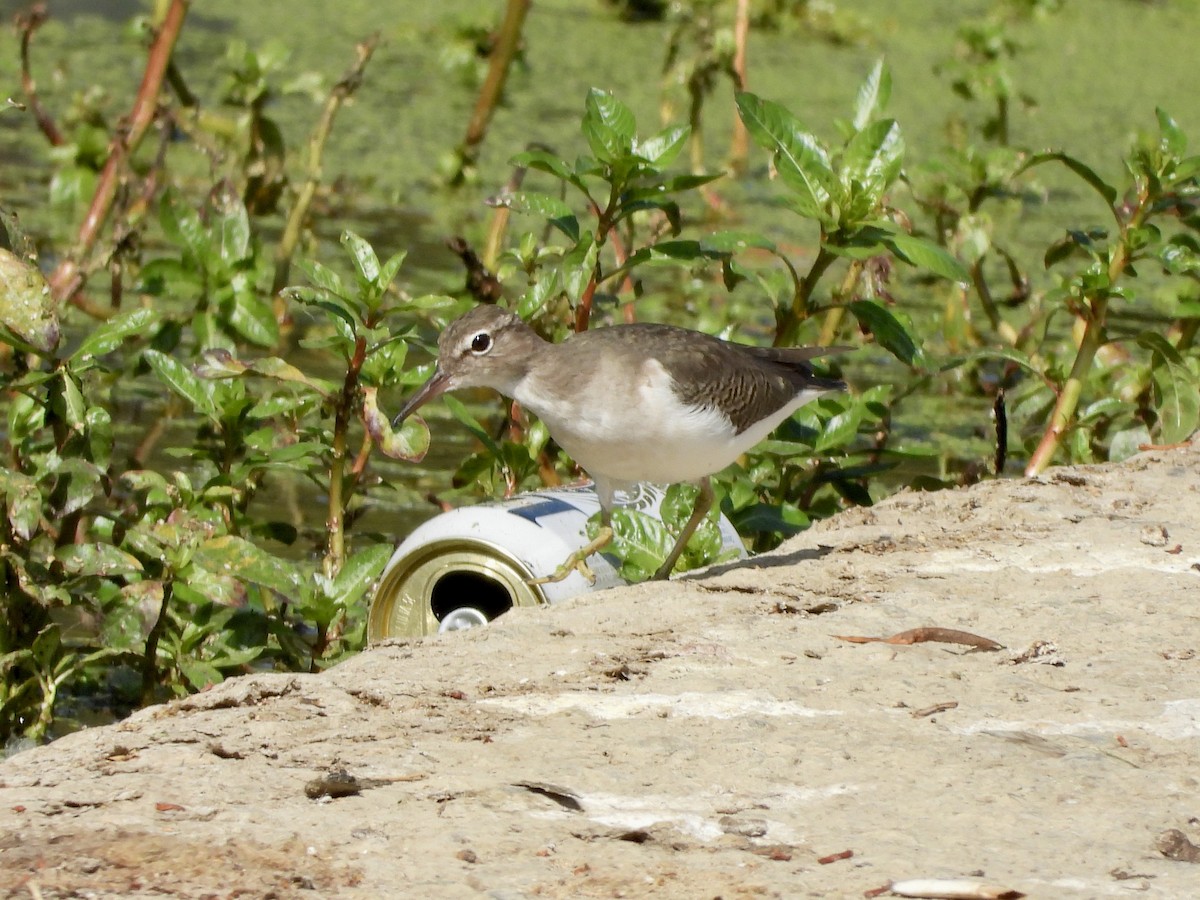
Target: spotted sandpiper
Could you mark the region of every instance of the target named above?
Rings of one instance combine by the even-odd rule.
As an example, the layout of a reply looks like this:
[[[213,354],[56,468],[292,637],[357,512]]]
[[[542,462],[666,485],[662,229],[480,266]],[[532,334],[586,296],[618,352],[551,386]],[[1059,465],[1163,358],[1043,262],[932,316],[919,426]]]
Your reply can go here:
[[[711,507],[714,498],[709,476],[724,468],[763,439],[798,408],[826,392],[846,389],[844,382],[815,375],[807,361],[830,352],[830,348],[765,348],[732,343],[703,333],[661,324],[627,324],[585,331],[557,344],[548,342],[514,314],[495,306],[478,306],[450,324],[440,336],[438,361],[433,376],[407,401],[393,422],[395,426],[421,405],[449,390],[488,386],[513,399],[542,419],[554,440],[593,478],[601,505],[601,528],[595,539],[575,553],[548,580],[561,580],[575,567],[587,576],[585,560],[612,540],[611,515],[615,491],[637,482],[667,483],[694,482],[701,486],[694,511],[654,578],[668,578],[686,544]]]

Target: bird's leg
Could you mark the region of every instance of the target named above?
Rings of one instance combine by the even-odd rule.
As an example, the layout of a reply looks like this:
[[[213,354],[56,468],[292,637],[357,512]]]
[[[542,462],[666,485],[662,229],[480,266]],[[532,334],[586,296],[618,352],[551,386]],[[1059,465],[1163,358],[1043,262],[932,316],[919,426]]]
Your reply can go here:
[[[699,482],[700,490],[692,515],[682,530],[675,544],[663,563],[653,576],[652,580],[664,580],[668,578],[691,537],[710,510],[715,498],[710,479],[707,475]]]
[[[591,584],[595,584],[596,576],[586,563],[586,559],[612,542],[614,534],[611,524],[611,512],[607,505],[601,505],[601,525],[595,538],[582,547],[570,554],[558,568],[550,575],[530,580],[528,584],[537,585],[559,582],[568,577],[572,571],[577,571]]]

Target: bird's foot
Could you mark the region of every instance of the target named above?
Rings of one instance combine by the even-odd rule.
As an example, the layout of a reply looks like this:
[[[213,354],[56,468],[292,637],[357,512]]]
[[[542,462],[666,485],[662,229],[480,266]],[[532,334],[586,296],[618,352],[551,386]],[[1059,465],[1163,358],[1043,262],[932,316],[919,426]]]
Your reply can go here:
[[[579,549],[570,554],[554,572],[547,576],[529,580],[529,585],[539,585],[560,582],[569,576],[573,571],[579,573],[590,585],[594,585],[596,580],[595,574],[586,563],[587,558],[609,544],[613,538],[613,529],[608,526],[602,526],[593,540]]]
[[[527,583],[531,585],[541,585],[560,582],[567,578],[572,572],[578,572],[590,585],[594,585],[596,580],[595,574],[586,563],[585,558],[577,558],[579,553],[574,553],[549,575],[534,579],[530,579]]]

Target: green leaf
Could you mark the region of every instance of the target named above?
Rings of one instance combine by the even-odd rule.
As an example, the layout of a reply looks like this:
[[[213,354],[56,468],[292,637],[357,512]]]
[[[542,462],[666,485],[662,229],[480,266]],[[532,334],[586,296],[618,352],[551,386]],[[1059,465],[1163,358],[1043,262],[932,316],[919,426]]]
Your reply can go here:
[[[215,226],[215,238],[220,259],[231,267],[251,256],[251,235],[249,219],[244,205],[239,199],[230,201],[227,208],[221,214]]]
[[[405,260],[407,255],[407,251],[401,250],[396,253],[387,260],[382,267],[376,285],[381,292],[386,290],[394,280]]]
[[[165,477],[159,473],[151,470],[128,470],[120,474],[119,483],[127,489],[134,492],[145,493],[157,492],[165,496],[170,491],[170,486]]]
[[[365,426],[372,439],[383,453],[389,457],[414,462],[420,461],[427,453],[431,440],[428,425],[418,416],[411,416],[404,421],[398,432],[392,429],[389,417],[378,408],[377,388],[364,385],[362,415]]]
[[[595,274],[599,249],[590,230],[584,233],[578,243],[564,256],[562,269],[563,273],[563,286],[573,306],[577,306],[585,289]]]
[[[205,540],[197,549],[191,561],[209,571],[259,585],[278,592],[287,597],[297,596],[301,588],[301,579],[296,564],[292,561],[279,558],[267,553],[245,539],[231,535],[223,535]]]
[[[970,282],[970,276],[966,269],[945,249],[930,241],[901,231],[893,231],[882,238],[883,243],[903,261],[958,283]]]
[[[1028,355],[1018,350],[1010,348],[998,347],[978,350],[961,356],[948,357],[939,366],[938,370],[944,372],[961,366],[969,362],[984,361],[989,361],[998,359],[1010,361],[1018,365],[1032,375],[1040,377],[1042,372],[1034,363]]]
[[[545,151],[539,150],[531,150],[516,155],[510,159],[510,165],[518,167],[525,167],[550,174],[565,182],[570,183],[586,194],[586,186],[573,169],[564,161]]]
[[[874,122],[852,136],[841,156],[841,167],[844,183],[849,184],[856,180],[868,194],[869,200],[866,210],[874,209],[900,173],[905,148],[900,129],[895,120],[886,119]]]
[[[228,318],[229,323],[236,333],[247,341],[261,347],[273,347],[278,343],[279,335],[278,325],[271,303],[251,291],[236,293]]]
[[[1101,250],[1091,240],[1080,240],[1084,233],[1074,230],[1069,230],[1063,237],[1055,241],[1048,246],[1044,254],[1043,263],[1044,268],[1048,269],[1067,259],[1077,256],[1085,258],[1098,258]]]
[[[160,317],[156,310],[149,308],[138,308],[117,314],[92,330],[81,342],[73,354],[74,359],[79,360],[106,355],[116,350],[127,339],[136,335],[147,337]]]
[[[862,417],[862,409],[859,405],[853,407],[835,415],[826,420],[819,432],[814,449],[815,454],[825,454],[833,450],[841,450],[853,441]]]
[[[199,377],[211,379],[234,378],[252,374],[288,383],[295,383],[310,389],[325,399],[331,397],[336,389],[334,382],[309,376],[294,366],[276,357],[265,357],[247,363],[235,358],[226,348],[210,348],[203,353],[194,370]]]
[[[193,691],[199,692],[223,682],[225,676],[210,662],[189,657],[185,657],[178,661],[179,669]]]
[[[1176,160],[1181,159],[1187,151],[1187,138],[1173,118],[1162,109],[1156,107],[1156,113],[1161,135],[1161,144],[1164,154]]]
[[[740,92],[735,96],[739,113],[751,136],[759,145],[774,152],[776,167],[782,181],[798,195],[798,212],[814,218],[826,218],[834,177],[828,154],[817,139],[784,107],[746,92]]]
[[[1180,275],[1192,273],[1200,273],[1200,254],[1180,236],[1175,236],[1159,250],[1157,257],[1162,264],[1165,271],[1173,275]]]
[[[720,259],[729,255],[727,251],[714,249],[705,242],[693,240],[670,240],[639,248],[620,269],[610,273],[610,277],[621,271],[646,263],[686,264],[702,259]]]
[[[167,387],[186,400],[201,414],[213,419],[217,418],[215,407],[211,395],[199,378],[190,370],[174,358],[153,349],[146,349],[143,353],[143,357]]]
[[[755,533],[778,534],[784,537],[799,533],[808,522],[795,523],[785,516],[780,506],[774,503],[754,503],[737,512],[731,519],[739,534],[745,535]]]
[[[389,544],[379,544],[353,554],[347,559],[333,581],[332,590],[333,597],[339,604],[348,605],[359,600],[379,575],[394,552],[394,548]]]
[[[853,125],[856,131],[860,131],[885,108],[889,100],[892,85],[890,72],[882,60],[878,60],[858,90],[855,102]]]
[[[570,207],[563,201],[551,195],[535,192],[515,191],[503,193],[489,200],[489,205],[506,207],[518,212],[531,213],[544,217],[573,241],[579,241],[580,227],[578,221]]]
[[[60,519],[86,507],[100,491],[101,470],[91,462],[75,457],[69,457],[61,460],[56,470],[57,479],[52,498],[55,505],[54,514]]]
[[[633,154],[660,170],[669,166],[677,157],[686,144],[691,132],[690,126],[679,125],[669,127],[645,140],[635,142]]]
[[[585,113],[582,123],[582,132],[593,154],[603,162],[611,163],[629,156],[632,152],[636,129],[636,124],[632,111],[608,92],[593,87],[589,92],[585,105]]]
[[[1048,162],[1059,162],[1076,174],[1104,198],[1111,210],[1117,198],[1119,192],[1115,188],[1103,181],[1092,169],[1082,162],[1063,152],[1054,151],[1031,155],[1014,174],[1019,174],[1041,164]]]
[[[502,456],[501,448],[489,433],[469,411],[465,405],[455,397],[445,394],[442,399],[452,415],[472,433],[484,446],[493,457],[498,458]]]
[[[87,406],[79,385],[74,376],[67,368],[60,370],[62,387],[61,394],[62,408],[59,412],[69,427],[76,432],[84,432],[86,422]]]
[[[135,557],[110,544],[100,543],[69,544],[55,550],[55,556],[69,574],[76,576],[93,576],[105,578],[134,576],[142,574],[142,566]]]
[[[184,257],[177,257],[153,259],[147,262],[138,273],[138,289],[155,296],[182,298],[199,296],[204,290],[204,275],[194,267],[185,263]]]
[[[925,355],[910,326],[876,301],[860,300],[849,304],[849,308],[862,327],[873,335],[878,343],[907,365],[916,368],[923,368],[926,364]]]
[[[1177,349],[1158,332],[1144,332],[1136,338],[1140,345],[1152,352],[1151,373],[1154,385],[1155,407],[1158,419],[1159,440],[1163,443],[1177,443],[1190,437],[1200,426],[1200,380]]]
[[[113,604],[112,608],[106,611],[102,624],[102,642],[106,646],[128,652],[144,653],[144,642],[162,605],[164,591],[162,582],[155,580],[139,580],[123,586],[120,591],[120,601]],[[143,618],[142,611],[149,614]]]
[[[212,379],[236,377],[246,374],[249,370],[249,365],[233,357],[229,350],[225,348],[211,348],[202,352],[200,360],[194,367],[194,371],[199,377]]]
[[[1176,182],[1186,181],[1195,177],[1200,173],[1200,155],[1195,155],[1182,160],[1176,165],[1172,175],[1173,180]]]
[[[7,517],[13,534],[22,541],[29,541],[38,530],[41,521],[43,504],[41,494],[35,481],[31,478],[21,473],[0,468],[0,491],[5,494]]]
[[[669,485],[659,509],[659,515],[662,521],[670,528],[677,533],[682,530],[695,508],[696,501],[699,495],[699,486],[694,484],[680,484]]]
[[[324,398],[332,397],[337,388],[333,381],[310,376],[283,360],[275,357],[267,357],[252,361],[249,366],[249,371],[261,376],[284,382],[298,384],[311,389]]]
[[[207,232],[197,212],[186,205],[174,191],[168,191],[163,197],[159,207],[159,219],[164,232],[171,242],[183,248],[191,258],[204,268],[208,268],[210,246]]]
[[[1129,458],[1140,452],[1141,445],[1151,443],[1151,436],[1145,425],[1140,424],[1119,432],[1112,437],[1109,446],[1109,460],[1115,462],[1119,462]]]
[[[771,253],[778,253],[778,249],[775,243],[759,233],[747,231],[728,230],[713,233],[704,237],[703,242],[705,246],[715,251],[726,253],[734,253],[751,249],[764,250]]]
[[[614,533],[612,551],[621,562],[619,570],[621,577],[630,582],[647,580],[659,567],[674,544],[675,539],[662,522],[647,513],[627,508],[618,508],[613,511],[612,522]]]
[[[5,249],[0,248],[0,322],[42,355],[51,354],[59,342],[60,330],[57,315],[57,304],[46,281],[38,269]]]
[[[366,282],[373,285],[378,282],[381,270],[378,258],[375,252],[368,242],[352,231],[346,229],[341,236],[341,242],[350,254],[359,273]]]
[[[788,459],[796,457],[811,455],[814,447],[792,440],[767,439],[754,446],[754,452],[783,459]],[[820,437],[820,428],[813,430],[814,437]]]
[[[346,297],[350,293],[341,278],[337,273],[315,260],[303,259],[297,259],[295,265],[305,276],[309,282],[318,288],[338,297]]]
[[[540,312],[548,301],[558,289],[559,281],[559,274],[557,269],[541,269],[538,274],[538,280],[531,284],[528,289],[518,302],[515,312],[521,318],[527,320]]]
[[[357,311],[352,305],[353,301],[341,295],[326,294],[322,296],[308,297],[296,292],[293,297],[306,305],[325,311],[331,318],[340,337],[347,342],[353,342],[362,323]]]
[[[635,201],[650,200],[673,193],[689,191],[723,177],[723,173],[701,173],[697,174],[683,174],[664,179],[645,187],[631,189],[624,194],[625,204]]]

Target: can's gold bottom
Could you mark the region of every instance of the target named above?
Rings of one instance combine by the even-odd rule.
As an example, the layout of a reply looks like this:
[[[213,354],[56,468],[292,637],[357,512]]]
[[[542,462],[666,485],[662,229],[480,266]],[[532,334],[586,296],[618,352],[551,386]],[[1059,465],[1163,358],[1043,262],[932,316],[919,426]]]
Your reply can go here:
[[[541,588],[527,583],[534,577],[521,562],[500,546],[484,541],[460,538],[451,538],[430,542],[395,566],[388,567],[376,592],[369,613],[367,633],[368,641],[375,642],[391,637],[418,637],[438,633],[443,620],[460,621],[465,617],[453,613],[475,609],[490,621],[514,606],[534,606],[546,604]]]

